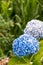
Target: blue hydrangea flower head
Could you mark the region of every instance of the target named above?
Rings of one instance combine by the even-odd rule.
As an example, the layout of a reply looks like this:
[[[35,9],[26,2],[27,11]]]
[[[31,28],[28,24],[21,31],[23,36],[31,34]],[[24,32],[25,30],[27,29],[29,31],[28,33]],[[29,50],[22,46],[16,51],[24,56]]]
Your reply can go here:
[[[24,34],[22,35],[18,38],[14,40],[12,46],[14,54],[19,57],[22,56],[26,56],[30,54],[34,54],[37,53],[38,49],[39,51],[39,44],[37,40],[35,40],[37,39],[29,35],[25,34]]]
[[[43,22],[39,20],[32,20],[28,22],[25,29],[24,28],[24,33],[29,35],[29,34],[35,37],[36,38],[43,38]]]

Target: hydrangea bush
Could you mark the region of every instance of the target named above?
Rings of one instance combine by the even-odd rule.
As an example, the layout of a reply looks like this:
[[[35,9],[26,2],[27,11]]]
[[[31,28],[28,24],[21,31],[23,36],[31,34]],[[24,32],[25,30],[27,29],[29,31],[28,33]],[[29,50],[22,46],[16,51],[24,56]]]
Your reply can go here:
[[[29,35],[25,34],[22,35],[18,38],[14,40],[12,46],[14,54],[19,57],[20,56],[27,56],[28,54],[32,55],[30,54],[35,54],[39,49],[39,44],[37,43],[40,43],[36,40],[37,39]]]
[[[32,20],[28,22],[25,29],[24,28],[24,33],[29,35],[29,34],[35,37],[36,38],[43,38],[43,22],[39,20]]]

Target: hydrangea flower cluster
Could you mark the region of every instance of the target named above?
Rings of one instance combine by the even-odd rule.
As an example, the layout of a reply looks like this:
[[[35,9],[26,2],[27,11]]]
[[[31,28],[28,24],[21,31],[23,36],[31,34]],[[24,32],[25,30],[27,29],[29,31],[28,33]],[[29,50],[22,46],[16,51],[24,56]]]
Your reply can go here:
[[[24,28],[24,33],[30,35],[34,36],[36,38],[43,38],[43,22],[39,20],[32,20],[28,22],[25,29]]]
[[[14,54],[19,57],[23,56],[27,56],[29,54],[33,54],[37,53],[37,52],[39,49],[39,45],[37,39],[33,37],[32,36],[27,34],[24,34],[22,35],[18,38],[14,40],[12,46]]]

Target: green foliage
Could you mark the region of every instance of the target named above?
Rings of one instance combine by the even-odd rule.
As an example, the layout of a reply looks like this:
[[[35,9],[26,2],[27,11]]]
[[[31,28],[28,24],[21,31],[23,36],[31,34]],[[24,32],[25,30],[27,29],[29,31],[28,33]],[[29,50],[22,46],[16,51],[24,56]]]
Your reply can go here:
[[[6,20],[8,20],[12,10],[12,1],[11,0],[5,1],[6,0],[1,0],[0,2],[0,6],[1,12],[0,12],[5,19]]]
[[[13,0],[13,11],[12,15],[14,19],[18,19],[16,18],[18,17],[15,18],[15,15],[18,15],[21,20],[22,24],[23,22],[25,23],[21,25],[25,25],[27,22],[28,21],[32,19],[35,19],[41,17],[42,14],[38,14],[43,11],[41,10],[43,9],[40,9],[41,6],[40,1],[36,0],[15,0],[17,1]],[[15,21],[18,22],[18,20]],[[43,2],[43,1],[42,0],[42,2]],[[43,7],[42,6],[42,8],[43,8]]]
[[[26,23],[32,19],[38,19],[43,21],[43,0],[0,0],[0,57],[3,57],[5,55],[13,55],[12,52],[12,46],[11,48],[12,42],[13,40],[22,34],[23,34],[23,30],[25,27]],[[25,59],[14,57],[11,58],[9,64],[7,65],[15,65],[13,64],[17,65],[15,64],[22,65],[30,65],[30,61],[32,57],[32,59],[33,65],[43,65],[40,60],[41,57],[43,57],[43,40],[41,41],[40,42],[40,48],[39,52],[35,55],[29,58],[30,57],[27,57],[25,58],[26,62],[23,60]]]
[[[0,49],[0,57],[3,57],[4,55],[2,49]]]
[[[7,21],[9,22],[5,21],[5,20],[0,14],[0,48],[1,48],[3,52],[7,53],[11,48],[11,43],[13,39],[13,35],[14,36],[13,34],[12,36],[11,29],[13,26],[13,21],[11,20]]]

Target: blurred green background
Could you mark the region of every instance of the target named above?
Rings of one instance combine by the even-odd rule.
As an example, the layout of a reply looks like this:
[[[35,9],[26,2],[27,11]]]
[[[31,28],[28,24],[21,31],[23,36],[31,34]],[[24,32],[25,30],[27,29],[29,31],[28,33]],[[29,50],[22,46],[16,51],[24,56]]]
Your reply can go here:
[[[23,31],[28,21],[32,20],[33,19],[37,19],[43,21],[43,0],[0,0],[0,57],[3,58],[7,56],[11,57],[9,64],[9,65],[13,65],[16,64],[14,65],[19,64],[25,64],[25,61],[23,59],[15,57],[13,57],[12,48],[12,44],[13,40],[22,34],[23,34]],[[33,56],[32,60],[33,64],[31,65],[43,65],[43,62],[40,61],[40,58],[43,57],[43,40],[41,40],[40,43],[40,48],[39,52],[35,55]],[[29,62],[31,61],[28,61],[32,58],[26,58],[28,57],[24,58],[27,59],[28,64],[26,65],[30,65]]]

